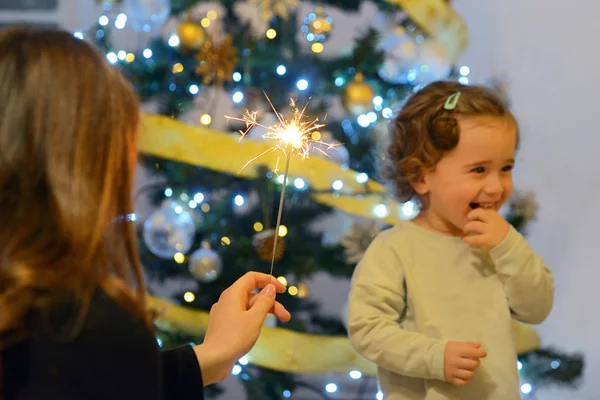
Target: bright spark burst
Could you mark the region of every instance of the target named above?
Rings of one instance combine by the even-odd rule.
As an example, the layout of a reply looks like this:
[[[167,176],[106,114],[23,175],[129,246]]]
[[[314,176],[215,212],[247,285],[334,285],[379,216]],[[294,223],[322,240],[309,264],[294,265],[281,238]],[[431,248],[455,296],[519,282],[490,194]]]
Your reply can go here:
[[[265,95],[273,111],[279,120],[279,124],[268,126],[263,125],[258,122],[259,111],[246,111],[242,118],[226,117],[230,119],[244,122],[246,126],[246,131],[240,131],[241,135],[240,140],[242,140],[253,127],[260,127],[264,129],[263,138],[275,142],[272,147],[248,161],[241,169],[240,171],[259,158],[266,154],[276,151],[282,151],[288,157],[294,154],[298,155],[303,159],[308,158],[312,149],[319,151],[328,157],[326,151],[335,148],[337,145],[324,142],[318,139],[317,130],[325,126],[325,124],[320,124],[318,119],[310,120],[306,118],[305,113],[308,103],[300,110],[297,106],[294,99],[290,99],[290,106],[292,109],[292,119],[285,119],[283,115],[279,113],[272,103],[269,97]]]

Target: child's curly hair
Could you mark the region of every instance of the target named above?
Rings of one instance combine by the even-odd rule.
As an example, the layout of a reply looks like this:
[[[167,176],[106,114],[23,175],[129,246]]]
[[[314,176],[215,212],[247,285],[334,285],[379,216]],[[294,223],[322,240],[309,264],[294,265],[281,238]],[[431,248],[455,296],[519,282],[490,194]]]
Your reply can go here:
[[[457,118],[461,117],[484,116],[507,118],[516,125],[516,120],[508,108],[496,95],[486,88],[475,85],[465,86],[457,82],[445,81],[438,81],[428,85],[411,96],[406,102],[394,121],[390,133],[390,141],[385,164],[382,171],[382,176],[394,184],[396,197],[402,202],[410,200],[417,201],[422,209],[428,205],[415,191],[413,185],[425,171],[433,169],[446,153],[457,146],[461,134]],[[455,108],[451,110],[445,109],[445,104],[449,97],[460,91],[460,96]]]

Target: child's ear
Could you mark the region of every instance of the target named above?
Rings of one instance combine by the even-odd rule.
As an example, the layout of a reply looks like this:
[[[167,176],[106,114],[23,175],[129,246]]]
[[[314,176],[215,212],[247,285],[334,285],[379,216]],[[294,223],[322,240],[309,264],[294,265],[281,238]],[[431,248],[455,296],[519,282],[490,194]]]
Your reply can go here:
[[[416,193],[420,195],[424,195],[428,193],[429,191],[428,178],[428,174],[429,173],[425,172],[421,174],[419,178],[411,183]]]

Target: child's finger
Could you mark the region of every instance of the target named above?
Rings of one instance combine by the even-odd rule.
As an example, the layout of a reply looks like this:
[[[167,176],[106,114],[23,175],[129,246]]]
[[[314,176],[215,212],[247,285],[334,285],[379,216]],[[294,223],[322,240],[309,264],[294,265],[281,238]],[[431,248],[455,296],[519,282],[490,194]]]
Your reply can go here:
[[[472,221],[468,222],[463,228],[464,233],[474,233],[481,234],[485,232],[486,230],[486,225],[485,223],[478,220],[474,220],[476,221]]]
[[[479,367],[480,363],[479,359],[475,359],[461,358],[458,363],[457,366],[461,369],[469,370],[473,371]]]
[[[474,371],[472,370],[461,369],[457,369],[454,374],[454,377],[465,381],[469,381],[474,375]]]
[[[490,213],[491,209],[486,209],[479,207],[469,212],[467,218],[472,221],[477,220],[484,222],[487,222],[491,218]]]
[[[484,239],[481,234],[476,234],[474,235],[468,235],[463,237],[462,240],[466,243],[474,246],[481,245],[480,246],[484,244]]]
[[[465,386],[467,383],[468,385],[468,380],[466,380],[458,378],[453,377],[450,383],[454,384],[456,386]]]

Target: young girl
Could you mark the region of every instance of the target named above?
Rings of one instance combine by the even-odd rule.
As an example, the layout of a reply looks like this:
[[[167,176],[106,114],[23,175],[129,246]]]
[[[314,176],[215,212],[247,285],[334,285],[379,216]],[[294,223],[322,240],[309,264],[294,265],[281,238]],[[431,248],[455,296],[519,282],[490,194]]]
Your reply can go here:
[[[284,321],[291,317],[275,299],[275,292],[285,292],[285,287],[267,274],[248,273],[226,290],[211,311],[204,343],[159,353],[144,301],[145,294],[133,227],[118,217],[133,212],[132,183],[136,160],[136,141],[139,115],[137,98],[122,76],[91,46],[66,32],[24,28],[0,29],[0,363],[0,399],[87,399],[203,399],[202,386],[227,378],[235,362],[254,345],[269,309]],[[258,295],[250,294],[256,287],[265,289]]]
[[[354,272],[349,300],[349,336],[352,344],[363,356],[378,365],[378,377],[386,400],[441,399],[495,400],[520,400],[516,353],[511,327],[511,318],[530,323],[541,323],[550,312],[553,301],[553,278],[550,271],[517,231],[497,212],[512,192],[512,172],[519,134],[516,120],[499,99],[484,88],[449,82],[437,82],[429,85],[411,97],[395,120],[391,135],[386,176],[394,181],[399,201],[414,200],[419,202],[421,211],[413,221],[400,223],[375,238]]]

